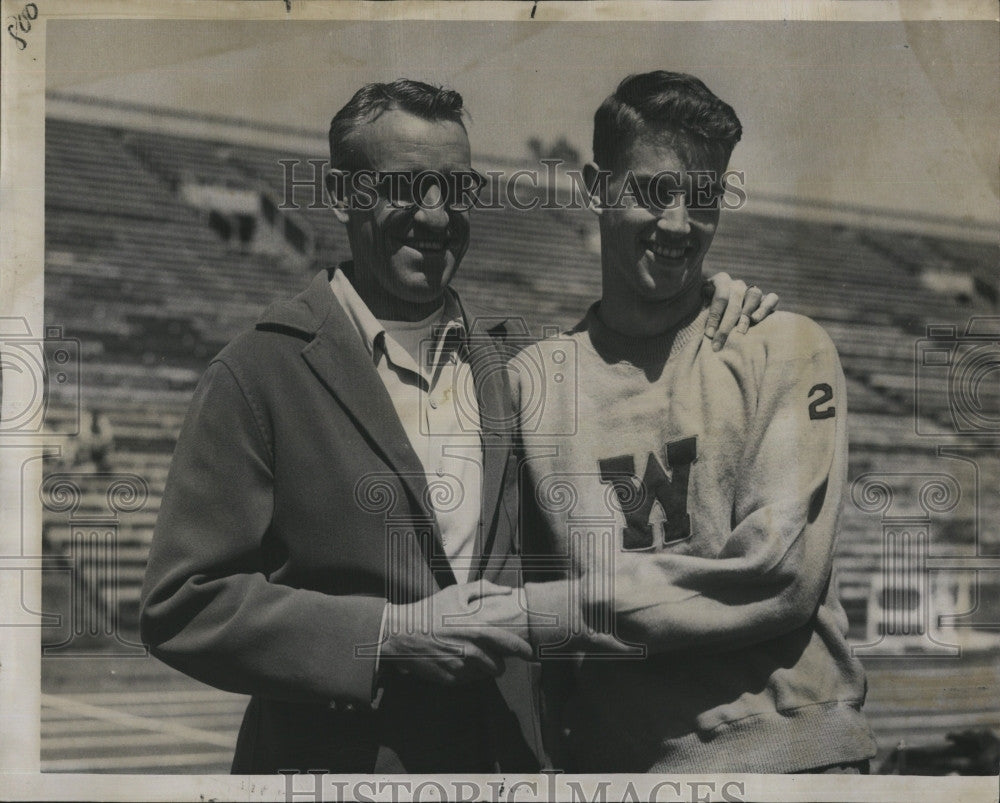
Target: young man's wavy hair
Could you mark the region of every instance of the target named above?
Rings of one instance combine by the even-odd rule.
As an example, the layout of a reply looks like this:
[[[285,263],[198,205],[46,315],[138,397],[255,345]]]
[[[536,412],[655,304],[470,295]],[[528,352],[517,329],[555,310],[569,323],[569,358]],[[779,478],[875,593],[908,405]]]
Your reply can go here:
[[[643,74],[630,75],[619,84],[615,92],[604,101],[595,113],[593,143],[594,160],[601,169],[613,170],[621,166],[620,162],[637,136],[651,128],[667,134],[671,146],[686,163],[689,169],[708,167],[722,171],[727,165],[733,149],[741,138],[742,126],[734,110],[710,91],[700,79],[686,74],[659,70]]]
[[[329,128],[330,166],[335,169],[348,170],[364,169],[369,166],[360,163],[361,156],[352,136],[359,127],[378,118],[385,110],[398,109],[431,121],[452,121],[464,126],[462,96],[456,91],[409,79],[399,79],[390,83],[370,83],[359,89],[347,103],[333,117]]]

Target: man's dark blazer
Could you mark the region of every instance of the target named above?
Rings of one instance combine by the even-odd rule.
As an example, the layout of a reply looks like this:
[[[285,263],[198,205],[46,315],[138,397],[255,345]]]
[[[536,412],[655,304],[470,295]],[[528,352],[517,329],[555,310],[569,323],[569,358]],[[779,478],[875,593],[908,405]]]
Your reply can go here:
[[[373,708],[374,657],[385,601],[413,602],[454,581],[427,498],[427,479],[365,346],[330,289],[325,270],[296,298],[270,307],[254,329],[236,338],[212,361],[196,391],[178,441],[158,517],[142,593],[141,633],[155,657],[217,688],[252,695],[239,735],[233,772],[270,773],[285,769],[359,773],[525,772],[538,770],[538,725],[530,666],[513,659],[501,679],[447,687],[391,671],[384,672],[381,699]],[[468,355],[483,423],[482,439],[470,436],[483,455],[482,514],[477,553],[482,556],[474,576],[509,585],[518,584],[516,464],[512,449],[512,409],[502,347],[503,325],[479,332],[465,313],[471,330]]]

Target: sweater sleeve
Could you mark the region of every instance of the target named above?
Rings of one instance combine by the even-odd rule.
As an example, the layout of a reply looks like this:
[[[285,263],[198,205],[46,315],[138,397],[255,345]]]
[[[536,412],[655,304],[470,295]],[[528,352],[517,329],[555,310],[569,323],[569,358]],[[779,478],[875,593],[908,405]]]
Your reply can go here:
[[[227,691],[308,702],[340,701],[366,705],[372,702],[375,660],[355,655],[355,645],[377,644],[385,600],[373,597],[332,595],[270,582],[265,544],[274,504],[274,482],[265,420],[256,414],[233,373],[223,362],[212,363],[197,389],[178,440],[159,513],[143,587],[140,620],[142,638],[156,658],[202,681]]]
[[[813,615],[829,582],[839,514],[847,469],[846,395],[844,378],[834,346],[821,328],[812,323],[796,329],[796,340],[775,345],[768,354],[759,382],[757,410],[746,431],[731,513],[732,527],[716,557],[679,554],[669,550],[653,553],[616,552],[611,582],[594,579],[584,583],[583,614],[587,619],[616,622],[618,635],[626,641],[645,645],[653,653],[680,649],[727,650],[771,639],[805,624]],[[555,606],[570,595],[551,584],[541,584],[530,599],[532,605]]]

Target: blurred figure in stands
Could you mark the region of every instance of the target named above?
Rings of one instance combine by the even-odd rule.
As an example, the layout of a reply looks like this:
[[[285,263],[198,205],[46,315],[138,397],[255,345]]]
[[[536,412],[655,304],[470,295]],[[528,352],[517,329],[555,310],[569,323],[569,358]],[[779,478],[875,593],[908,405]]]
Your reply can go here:
[[[112,468],[110,459],[114,449],[114,431],[106,414],[98,409],[93,409],[90,414],[88,423],[83,426],[79,434],[71,443],[72,453],[67,456],[70,466],[75,467],[92,463],[99,472],[110,472]]]

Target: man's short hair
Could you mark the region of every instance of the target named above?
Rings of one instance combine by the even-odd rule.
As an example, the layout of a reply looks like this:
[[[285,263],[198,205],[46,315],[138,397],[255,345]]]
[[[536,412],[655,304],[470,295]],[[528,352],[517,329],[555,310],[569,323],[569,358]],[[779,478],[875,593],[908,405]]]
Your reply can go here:
[[[452,121],[464,126],[463,117],[463,98],[457,91],[408,79],[399,79],[390,83],[370,83],[359,89],[347,103],[333,117],[329,128],[330,164],[332,168],[347,170],[365,168],[369,165],[359,164],[360,154],[351,136],[358,127],[376,119],[386,110],[397,109],[410,113],[430,121]]]
[[[651,127],[660,128],[672,135],[671,145],[692,169],[707,159],[713,167],[724,169],[742,133],[742,126],[734,110],[710,91],[700,79],[686,74],[659,70],[643,74],[630,75],[619,84],[615,92],[604,101],[595,113],[593,142],[594,160],[602,169],[614,169],[637,135]]]

